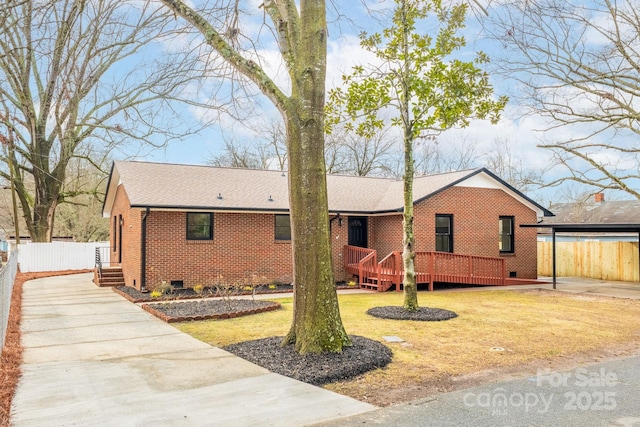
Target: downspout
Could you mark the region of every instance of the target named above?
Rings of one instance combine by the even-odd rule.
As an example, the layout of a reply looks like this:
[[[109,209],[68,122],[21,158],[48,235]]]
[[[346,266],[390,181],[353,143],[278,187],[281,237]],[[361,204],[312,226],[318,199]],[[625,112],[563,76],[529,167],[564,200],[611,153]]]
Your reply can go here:
[[[141,281],[140,288],[142,292],[146,292],[146,244],[147,218],[151,208],[147,207],[144,213],[142,218],[141,237],[141,257],[140,255],[141,263],[140,267],[141,269]]]
[[[553,283],[553,287],[554,291],[556,288],[557,274],[556,267],[556,231],[555,227],[552,227],[552,269]]]

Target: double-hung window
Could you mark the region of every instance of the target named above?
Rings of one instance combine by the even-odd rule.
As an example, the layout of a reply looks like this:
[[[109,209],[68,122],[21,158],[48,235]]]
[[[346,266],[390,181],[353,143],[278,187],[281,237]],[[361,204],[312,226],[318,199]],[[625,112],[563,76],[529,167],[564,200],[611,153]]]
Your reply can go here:
[[[213,240],[213,213],[207,212],[187,212],[187,225],[186,236],[187,240]]]
[[[445,252],[453,252],[453,215],[447,214],[437,214],[436,217],[435,231],[436,237],[435,247],[436,251]]]
[[[290,215],[286,214],[276,214],[275,217],[275,228],[274,230],[275,240],[291,240],[291,234]]]
[[[499,247],[500,253],[514,253],[514,216],[499,216]]]

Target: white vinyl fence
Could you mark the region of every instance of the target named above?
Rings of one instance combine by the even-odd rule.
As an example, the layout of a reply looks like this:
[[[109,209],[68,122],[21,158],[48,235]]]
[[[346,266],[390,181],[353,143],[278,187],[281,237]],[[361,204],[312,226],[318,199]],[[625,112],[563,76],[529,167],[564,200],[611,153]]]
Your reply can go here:
[[[9,258],[7,263],[0,269],[0,349],[4,346],[12,295],[13,287],[17,271],[18,256],[18,252],[13,252]]]
[[[92,269],[95,265],[95,256],[97,247],[109,247],[109,242],[78,243],[74,242],[63,242],[37,243],[29,242],[24,244],[20,244],[18,248],[19,259],[18,260],[21,272],[32,272],[51,271]],[[105,263],[109,260],[101,260]]]

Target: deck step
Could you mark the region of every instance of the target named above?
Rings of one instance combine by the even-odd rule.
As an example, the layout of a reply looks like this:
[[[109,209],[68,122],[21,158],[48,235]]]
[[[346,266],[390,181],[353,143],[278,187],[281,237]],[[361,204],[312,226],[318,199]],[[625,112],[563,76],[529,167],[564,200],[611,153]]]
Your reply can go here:
[[[360,289],[375,290],[379,289],[378,288],[378,285],[373,283],[360,283],[359,285]]]

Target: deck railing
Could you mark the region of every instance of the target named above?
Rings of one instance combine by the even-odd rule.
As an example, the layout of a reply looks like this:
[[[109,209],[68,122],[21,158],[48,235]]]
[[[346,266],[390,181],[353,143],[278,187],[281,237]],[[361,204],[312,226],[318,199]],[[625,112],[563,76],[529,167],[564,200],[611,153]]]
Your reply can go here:
[[[505,272],[506,268],[504,258],[498,258],[439,252],[421,251],[416,253],[416,272],[420,272],[425,271],[431,274],[430,280],[425,282],[419,281],[419,283],[430,283],[430,288],[433,282],[440,282],[485,285],[505,285]]]
[[[417,251],[415,258],[416,281],[420,284],[429,284],[429,290],[433,290],[433,283],[438,282],[483,285],[506,285],[506,259],[489,257],[430,251]],[[358,275],[361,284],[367,282],[367,278],[374,278],[379,290],[385,290],[394,284],[399,292],[404,273],[401,252],[397,251],[392,252],[378,263],[375,262],[377,252],[373,249],[345,246],[344,250],[345,268],[350,274]]]
[[[100,278],[102,274],[102,268],[110,266],[110,247],[106,246],[97,246],[95,249],[95,268],[97,272],[98,278]]]
[[[353,246],[346,245],[343,249],[343,259],[344,265],[347,271],[351,274],[358,274],[358,266],[361,261],[366,257],[373,253],[377,252],[373,249],[365,248]]]
[[[400,251],[393,251],[378,263],[378,278],[381,285],[380,290],[385,289],[385,290],[395,284],[397,288],[403,279],[403,275],[402,256]]]
[[[377,252],[373,251],[360,260],[358,264],[358,276],[361,282],[367,282],[371,276],[372,277],[378,279],[378,271]]]

